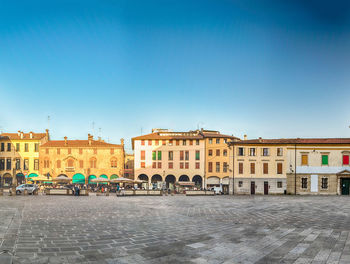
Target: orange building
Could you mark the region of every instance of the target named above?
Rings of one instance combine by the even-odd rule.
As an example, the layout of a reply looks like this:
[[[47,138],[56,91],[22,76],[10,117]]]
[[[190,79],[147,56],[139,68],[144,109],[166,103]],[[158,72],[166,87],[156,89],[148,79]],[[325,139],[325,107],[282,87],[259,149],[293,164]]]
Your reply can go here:
[[[57,140],[49,141],[40,147],[40,174],[45,175],[49,175],[53,177],[53,179],[61,175],[65,175],[73,179],[72,183],[83,184],[91,183],[91,180],[95,178],[100,177],[111,179],[123,176],[124,174],[124,140],[121,138],[121,144],[113,144],[107,143],[100,139],[98,140],[93,140],[93,136],[89,134],[88,136],[88,140],[68,140],[66,136],[64,140]]]

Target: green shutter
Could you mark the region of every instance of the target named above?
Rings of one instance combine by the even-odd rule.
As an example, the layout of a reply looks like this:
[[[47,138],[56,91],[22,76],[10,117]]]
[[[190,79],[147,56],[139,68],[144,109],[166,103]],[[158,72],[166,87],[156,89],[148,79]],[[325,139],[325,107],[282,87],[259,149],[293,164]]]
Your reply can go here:
[[[199,160],[200,158],[200,152],[196,152],[196,160]]]
[[[156,151],[153,151],[152,154],[152,160],[156,160]]]
[[[162,152],[160,151],[158,151],[158,160],[161,160],[162,158]]]
[[[322,165],[328,165],[328,155],[322,155]]]

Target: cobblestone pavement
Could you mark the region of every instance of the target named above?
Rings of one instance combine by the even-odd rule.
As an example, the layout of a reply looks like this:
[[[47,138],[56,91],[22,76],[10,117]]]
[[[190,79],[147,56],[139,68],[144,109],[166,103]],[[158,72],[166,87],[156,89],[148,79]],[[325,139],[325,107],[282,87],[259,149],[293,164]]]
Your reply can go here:
[[[172,196],[156,197],[104,197],[100,196],[76,197],[38,196],[0,197],[0,263],[181,263],[346,263],[350,263],[350,197],[321,196],[313,197],[273,196],[257,196],[253,197],[233,196],[199,197]]]

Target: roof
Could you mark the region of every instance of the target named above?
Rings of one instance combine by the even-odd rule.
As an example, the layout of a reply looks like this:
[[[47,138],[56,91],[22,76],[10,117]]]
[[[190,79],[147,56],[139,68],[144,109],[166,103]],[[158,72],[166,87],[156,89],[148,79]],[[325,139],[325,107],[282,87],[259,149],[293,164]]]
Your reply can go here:
[[[289,145],[300,144],[311,144],[315,145],[320,144],[350,144],[350,138],[296,138],[284,139],[286,138],[278,139],[264,139],[260,138],[260,139],[245,140],[239,141],[232,141],[228,143],[232,145],[238,144],[236,145],[255,144],[285,144]]]
[[[203,132],[203,137],[206,138],[225,138],[236,139],[241,140],[237,137],[228,135],[217,133],[213,133]]]
[[[91,145],[89,145],[89,140],[67,140],[67,144],[65,144],[65,140],[52,140],[54,141],[49,141],[42,145],[41,146],[42,148],[49,147],[122,147],[122,145],[116,144],[112,144],[101,141],[92,140],[91,143]]]
[[[137,140],[145,140],[149,139],[153,140],[153,139],[157,140],[157,139],[161,140],[170,139],[203,139],[203,136],[199,134],[196,132],[155,132],[153,133],[136,137],[132,138],[132,141]]]
[[[21,133],[1,133],[0,135],[0,139],[20,140],[22,139],[23,140],[34,139],[38,140],[43,138],[46,137],[46,133],[36,133],[32,132],[32,138],[30,138],[30,133],[23,133],[23,138],[21,138]]]

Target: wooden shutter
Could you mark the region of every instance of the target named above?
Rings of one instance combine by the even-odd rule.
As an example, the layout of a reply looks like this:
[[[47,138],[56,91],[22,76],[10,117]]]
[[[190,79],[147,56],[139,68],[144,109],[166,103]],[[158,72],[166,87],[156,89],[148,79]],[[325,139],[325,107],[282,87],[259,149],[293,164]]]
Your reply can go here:
[[[268,163],[263,163],[263,174],[268,174]]]
[[[302,154],[302,165],[308,165],[308,155],[304,154],[303,156]]]
[[[277,163],[277,174],[282,174],[283,172],[282,173],[283,167],[282,163]]]
[[[243,174],[243,163],[239,163],[239,174]]]
[[[251,172],[249,173],[254,174],[255,174],[255,163],[251,163],[250,166],[250,168]]]

